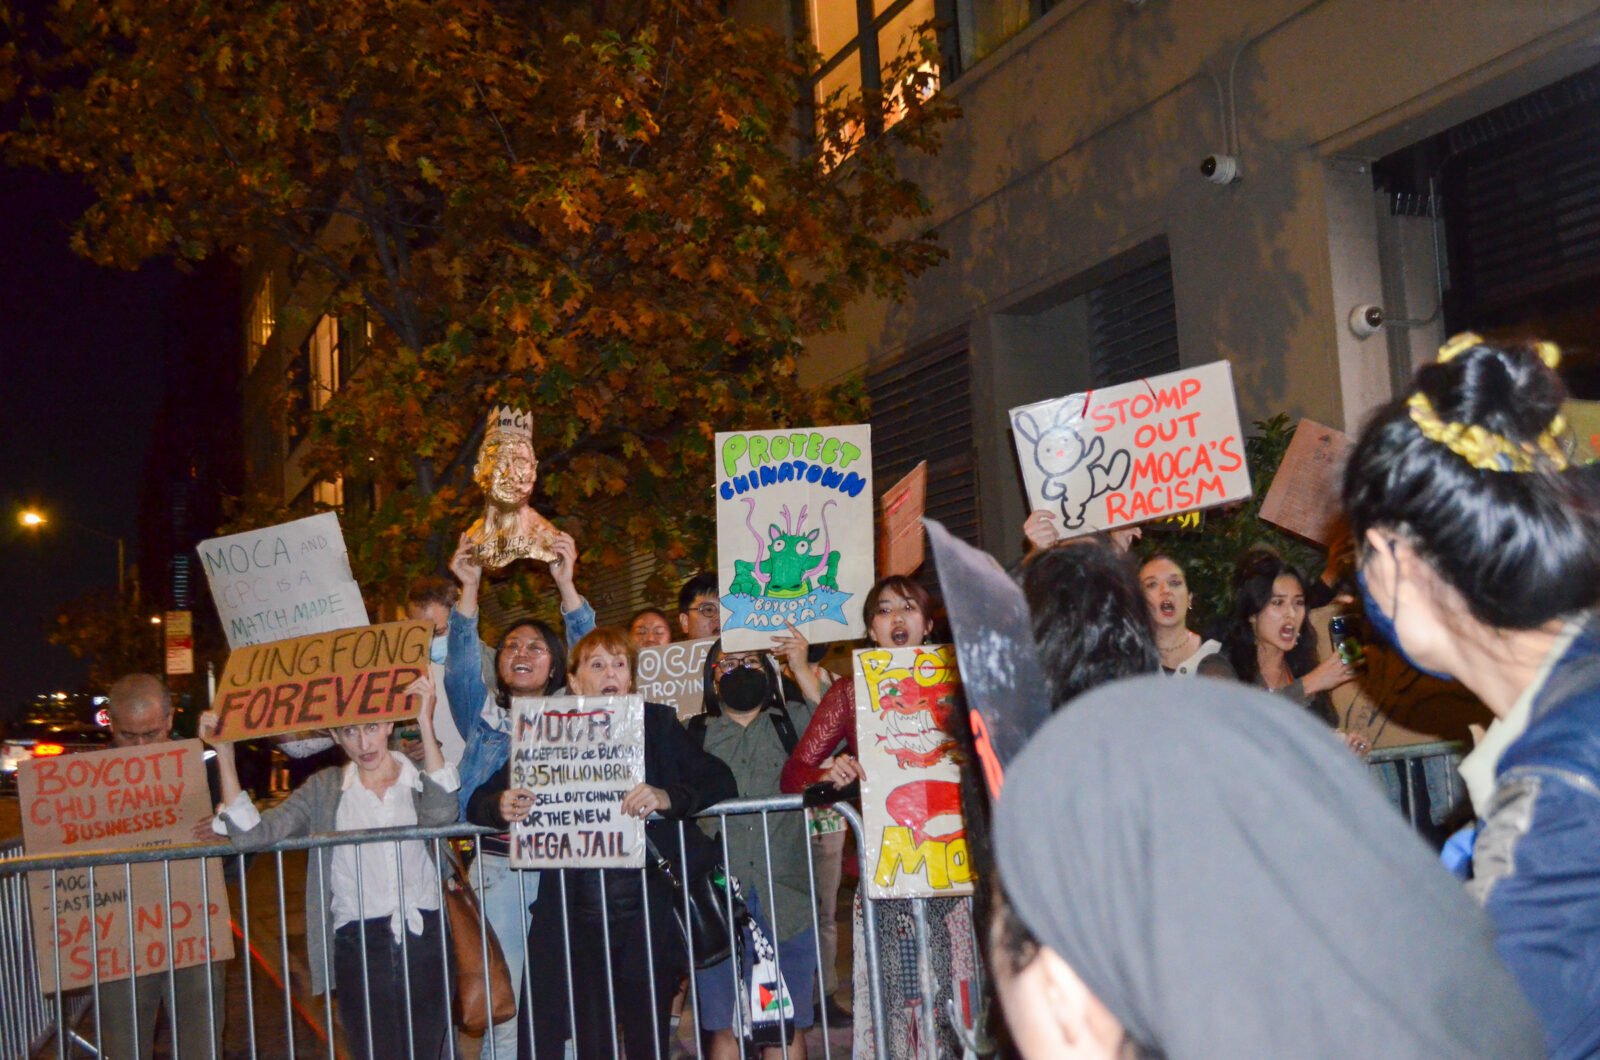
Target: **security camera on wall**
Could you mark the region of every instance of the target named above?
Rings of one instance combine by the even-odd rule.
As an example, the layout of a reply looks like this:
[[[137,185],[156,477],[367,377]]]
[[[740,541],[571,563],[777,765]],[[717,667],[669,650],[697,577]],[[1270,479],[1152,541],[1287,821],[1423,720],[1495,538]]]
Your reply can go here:
[[[1200,164],[1199,169],[1202,175],[1210,182],[1221,185],[1230,184],[1240,179],[1240,168],[1238,159],[1234,156],[1226,154],[1213,154],[1205,157]]]
[[[1374,304],[1360,304],[1351,309],[1348,320],[1349,328],[1355,336],[1363,340],[1383,329],[1385,318],[1382,307]]]

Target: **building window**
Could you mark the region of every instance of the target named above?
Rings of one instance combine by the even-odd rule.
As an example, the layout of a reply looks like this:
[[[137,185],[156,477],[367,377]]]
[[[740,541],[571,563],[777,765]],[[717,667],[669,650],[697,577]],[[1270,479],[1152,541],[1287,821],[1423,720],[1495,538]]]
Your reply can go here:
[[[343,331],[336,318],[324,314],[318,321],[307,340],[305,347],[310,410],[315,411],[325,408],[343,383],[345,363],[343,352],[345,345]]]
[[[252,370],[269,343],[276,324],[274,286],[271,273],[266,271],[252,300],[250,311],[247,350],[247,373]]]
[[[872,22],[863,22],[861,5],[843,0],[803,0],[807,28],[811,42],[823,59],[813,82],[813,101],[820,107],[836,93],[847,100],[865,90],[885,89],[887,97],[883,121],[890,126],[904,114],[903,85],[883,85],[883,73],[896,56],[911,51],[916,45],[915,31],[939,17],[937,0],[871,0]],[[926,95],[937,90],[941,72],[931,63],[923,62],[917,72],[931,75],[931,83],[920,87]],[[843,138],[848,145],[858,139],[861,131],[846,127]]]
[[[1122,274],[1087,292],[1091,385],[1097,389],[1179,370],[1180,364],[1174,294],[1170,258],[1166,255]]]
[[[317,504],[336,509],[343,507],[344,501],[343,476],[337,476],[332,480],[323,480],[316,483],[312,489],[312,499]]]

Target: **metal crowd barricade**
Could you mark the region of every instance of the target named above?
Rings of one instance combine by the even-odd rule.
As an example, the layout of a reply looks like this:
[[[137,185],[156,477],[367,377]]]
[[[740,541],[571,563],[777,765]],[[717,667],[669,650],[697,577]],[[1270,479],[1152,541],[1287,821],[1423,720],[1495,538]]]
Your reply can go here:
[[[290,941],[290,895],[302,889],[299,875],[285,872],[285,858],[316,858],[323,873],[331,873],[334,850],[388,843],[398,860],[403,842],[423,842],[431,857],[441,936],[448,864],[442,846],[455,841],[476,850],[490,830],[459,824],[302,836],[247,852],[229,843],[140,849],[85,855],[0,858],[0,983],[5,987],[0,1016],[0,1042],[5,1057],[39,1055],[40,1048],[62,1060],[103,1040],[103,1008],[114,990],[134,992],[128,977],[100,982],[99,951],[95,949],[93,985],[77,994],[58,988],[47,997],[40,994],[38,971],[45,961],[60,961],[59,939],[31,940],[25,872],[49,883],[53,898],[62,874],[78,869],[106,872],[131,881],[131,865],[162,862],[167,910],[171,912],[171,863],[211,856],[237,862],[239,879],[231,929],[240,945],[223,979],[225,1027],[206,1027],[207,1021],[167,1020],[172,1056],[188,1055],[200,1040],[202,1055],[222,1056],[226,1040],[244,1043],[250,1057],[324,1054],[329,1058],[373,1055],[374,1024],[403,1028],[408,1056],[419,1051],[410,1030],[423,1005],[444,1005],[447,1026],[454,983],[450,945],[441,947],[438,972],[423,967],[426,989],[412,988],[413,951],[423,940],[402,930],[398,945],[403,997],[373,998],[366,931],[358,924],[365,1041],[350,1042],[330,990],[314,1001],[300,986],[310,973],[305,955],[311,931],[322,931],[324,910],[305,909],[306,937]],[[617,997],[613,947],[613,910],[604,901],[605,882],[640,873],[648,981],[654,984],[654,948],[677,924],[651,924],[650,893],[668,884],[649,866],[639,870],[610,870],[599,877],[602,905],[598,933],[575,932],[566,900],[559,902],[566,996],[541,1000],[566,1009],[567,1031],[577,1038],[579,992],[602,990],[602,983],[574,981],[574,946],[593,946],[598,936],[604,968],[605,1015],[614,1054],[619,1055],[617,1024],[643,998]],[[774,889],[771,824],[780,815],[805,813],[801,795],[728,801],[698,815],[716,822],[727,863],[727,819],[740,815],[760,815],[766,865],[755,880],[741,880],[741,886],[758,891],[773,943],[811,930],[814,997],[823,998],[821,927],[817,915],[816,869],[809,837],[804,843],[812,922],[796,931],[779,921]],[[864,901],[861,926],[868,996],[854,998],[855,1020],[871,1019],[877,1057],[888,1057],[880,958],[878,902]],[[924,899],[897,899],[910,903],[918,955],[920,1037],[927,1043],[937,1042],[936,1021],[955,1020],[954,1004],[938,1007],[939,986],[929,958],[930,929]],[[581,869],[516,874],[523,935],[527,936],[530,903],[571,893]],[[703,1056],[693,938],[685,938],[686,966],[679,970],[687,991],[683,1020],[692,1024],[691,1052]],[[752,1009],[738,984],[749,985],[744,946],[736,946],[726,968],[734,986],[733,1032],[741,1035]],[[670,1060],[674,1043],[657,1039],[628,1050],[631,1060]],[[335,937],[327,931],[321,956],[322,981],[335,986]],[[836,804],[862,850],[860,816],[847,804]],[[828,1036],[828,1005],[821,1003],[821,1056],[836,1055]],[[358,919],[366,924],[362,858],[356,857]],[[510,973],[521,976],[525,1000],[531,992],[534,975],[531,958]],[[518,1033],[532,1037],[531,1005],[524,1004],[518,1014]],[[672,826],[683,856],[693,819]],[[469,874],[481,895],[485,862],[476,857]],[[456,1029],[445,1031],[447,1056],[459,1056]],[[204,975],[207,1011],[215,1011],[213,976]],[[483,1056],[496,1059],[493,1030],[484,1035]],[[650,989],[652,1026],[660,1025],[659,998]],[[478,922],[486,940],[491,930],[480,902]],[[176,997],[171,969],[164,971],[169,999]],[[90,927],[91,944],[99,947],[99,928]],[[208,920],[204,952],[213,952]],[[277,939],[259,939],[269,931],[275,919]],[[783,973],[781,951],[773,955],[780,977]],[[170,951],[172,917],[164,916]],[[135,1008],[134,1049],[140,1049]],[[686,919],[690,895],[681,894]]]
[[[1470,748],[1463,742],[1438,741],[1383,748],[1371,751],[1367,758],[1368,769],[1383,786],[1390,800],[1417,831],[1427,837],[1441,841],[1465,806],[1466,791],[1456,772],[1461,759]]]

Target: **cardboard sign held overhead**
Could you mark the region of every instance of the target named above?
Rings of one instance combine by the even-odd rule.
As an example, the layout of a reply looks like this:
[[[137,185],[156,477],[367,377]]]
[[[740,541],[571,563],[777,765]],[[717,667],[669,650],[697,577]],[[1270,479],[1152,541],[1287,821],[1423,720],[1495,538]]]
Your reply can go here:
[[[638,651],[636,668],[635,691],[646,701],[672,706],[681,721],[703,712],[703,676],[705,660],[715,637],[642,648]]]
[[[411,683],[428,672],[432,625],[429,621],[404,621],[319,634],[238,649],[230,655],[212,704],[219,716],[218,740],[228,741],[345,725],[404,720],[417,716],[421,701],[405,693]]]
[[[870,426],[856,425],[716,434],[715,498],[723,646],[730,651],[763,649],[791,623],[813,644],[858,638],[865,633],[860,601],[874,582],[874,495],[872,486]]]
[[[522,697],[512,699],[512,736],[510,788],[527,788],[535,794],[531,814],[510,828],[512,866],[516,868],[643,868],[645,864],[644,821],[621,812],[621,801],[631,789],[644,782],[644,700],[640,695],[618,696]]]
[[[879,548],[879,576],[912,575],[925,561],[925,537],[921,522],[926,507],[927,461],[921,461],[903,478],[884,493],[880,502],[882,514],[882,538]]]
[[[230,649],[369,624],[360,590],[352,575],[340,527],[334,513],[323,513],[303,519],[204,541],[197,548]]]
[[[1259,518],[1323,546],[1329,545],[1338,534],[1343,520],[1341,496],[1343,468],[1352,442],[1343,432],[1303,418],[1296,427],[1295,433],[1261,506]]]
[[[1031,507],[1059,515],[1063,537],[1073,537],[1245,499],[1252,494],[1229,363],[1217,363],[1011,409],[1011,424]]]
[[[91,893],[89,869],[55,872],[53,897],[50,872],[29,873],[28,884],[40,988],[46,995],[61,989],[90,986],[97,970],[100,983],[233,957],[229,904],[218,859],[191,860],[121,866],[103,866],[96,869]],[[212,812],[200,741],[188,740],[29,760],[17,771],[25,850],[28,855],[71,854],[189,843]],[[128,909],[134,909],[131,950]]]
[[[974,876],[962,813],[955,716],[959,709],[960,683],[954,647],[943,645],[892,649],[874,648],[854,652],[857,743],[865,776],[861,789],[864,832],[863,878],[867,898],[940,897],[971,894]]]

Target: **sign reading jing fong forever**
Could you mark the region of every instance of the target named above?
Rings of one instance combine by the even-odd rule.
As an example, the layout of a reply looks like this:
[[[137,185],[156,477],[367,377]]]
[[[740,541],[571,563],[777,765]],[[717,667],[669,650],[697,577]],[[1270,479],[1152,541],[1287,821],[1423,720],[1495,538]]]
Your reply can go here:
[[[510,829],[512,866],[519,868],[644,868],[644,821],[621,813],[621,802],[630,790],[644,782],[644,699],[638,695],[621,696],[521,697],[512,699],[511,789],[523,788],[534,793],[531,813]]]

